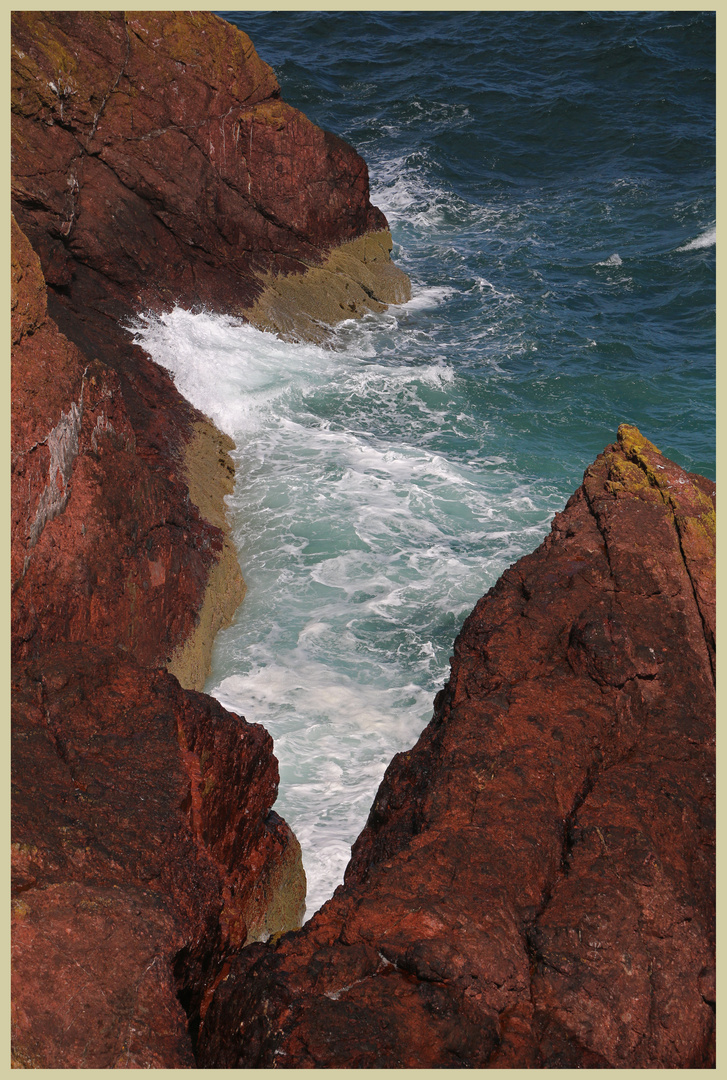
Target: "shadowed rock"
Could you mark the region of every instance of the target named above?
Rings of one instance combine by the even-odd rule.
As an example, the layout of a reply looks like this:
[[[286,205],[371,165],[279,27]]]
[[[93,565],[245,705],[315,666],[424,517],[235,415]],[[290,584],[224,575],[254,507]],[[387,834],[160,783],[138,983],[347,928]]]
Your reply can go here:
[[[113,651],[68,644],[45,652],[39,660],[15,664],[13,675],[13,847],[13,1061],[28,1067],[180,1067],[193,1065],[186,1015],[177,994],[190,1009],[199,1008],[210,959],[280,928],[298,926],[304,905],[297,843],[285,823],[270,809],[277,793],[278,771],[268,733],[227,712],[211,698],[183,690],[170,674],[146,671]],[[266,912],[275,904],[274,923],[269,927]]]

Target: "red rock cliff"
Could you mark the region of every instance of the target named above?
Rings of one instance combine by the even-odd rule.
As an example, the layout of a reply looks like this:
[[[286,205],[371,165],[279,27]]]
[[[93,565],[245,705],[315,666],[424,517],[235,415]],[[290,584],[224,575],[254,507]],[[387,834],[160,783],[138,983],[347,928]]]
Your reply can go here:
[[[13,15],[13,209],[40,258],[46,278],[65,306],[119,319],[142,307],[201,304],[226,313],[247,313],[281,274],[301,276],[310,268],[324,266],[329,249],[353,242],[359,271],[328,274],[329,287],[336,278],[342,290],[337,316],[404,297],[409,283],[388,261],[389,239],[385,217],[369,203],[367,165],[352,148],[283,102],[272,70],[258,58],[248,36],[208,13],[25,13]],[[355,243],[368,233],[376,236],[364,249]]]
[[[297,840],[271,809],[277,793],[277,768],[269,735],[201,695],[188,692],[158,666],[192,632],[210,576],[224,551],[222,529],[200,518],[171,462],[162,476],[137,449],[137,439],[114,370],[85,355],[59,332],[45,310],[45,287],[37,256],[13,221],[12,495],[13,665],[12,692],[13,1062],[30,1067],[169,1067],[193,1064],[187,1020],[177,995],[198,1012],[206,966],[247,940],[300,923],[305,889]]]
[[[600,455],[539,549],[513,566],[477,605],[457,639],[449,682],[436,700],[434,717],[413,749],[392,760],[352,855],[343,885],[302,931],[285,936],[274,948],[254,944],[228,968],[206,1015],[198,1061],[206,1067],[355,1068],[698,1068],[714,1066],[715,1004],[714,928],[715,564],[714,483],[682,471],[632,428],[623,426],[617,443]]]
[[[245,943],[300,924],[305,890],[299,845],[272,808],[279,778],[269,735],[187,687],[202,687],[215,631],[231,618],[245,591],[226,531],[223,497],[231,488],[230,442],[178,394],[170,378],[132,344],[124,323],[142,308],[161,310],[176,303],[244,314],[281,331],[299,334],[405,294],[407,281],[390,263],[385,219],[369,202],[366,166],[353,150],[280,101],[277,83],[245,35],[210,14],[23,13],[13,15],[12,581],[13,715],[13,1064],[32,1067],[191,1067],[192,1039],[209,1000],[208,975]]]

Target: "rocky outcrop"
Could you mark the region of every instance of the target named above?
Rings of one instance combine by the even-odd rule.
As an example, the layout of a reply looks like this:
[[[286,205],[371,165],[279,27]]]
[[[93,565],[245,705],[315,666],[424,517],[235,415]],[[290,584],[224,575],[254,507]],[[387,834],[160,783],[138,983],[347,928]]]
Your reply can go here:
[[[344,884],[304,928],[270,945],[251,945],[224,970],[203,1024],[197,1061],[205,1067],[364,1068],[708,1067],[714,1065],[714,727],[714,484],[669,462],[636,429],[623,426],[618,441],[597,458],[539,550],[515,564],[477,605],[457,639],[449,681],[436,700],[434,717],[413,749],[392,760],[351,857]]]
[[[74,310],[122,319],[140,308],[201,305],[216,311],[243,315],[262,302],[262,325],[279,327],[266,299],[284,274],[300,279],[326,262],[332,249],[372,233],[377,241],[347,248],[344,266],[327,275],[326,285],[341,293],[332,308],[323,304],[320,282],[312,281],[313,318],[333,322],[408,296],[408,279],[387,258],[391,243],[385,218],[369,201],[367,165],[352,148],[283,102],[273,71],[257,57],[249,37],[208,13],[21,13],[13,15],[13,208],[19,222],[39,254],[47,281]],[[291,335],[311,333],[310,317],[304,314],[300,331],[288,305],[282,329]]]
[[[289,829],[270,808],[277,792],[277,765],[268,733],[223,710],[212,698],[184,691],[170,674],[146,671],[115,652],[82,645],[57,646],[36,660],[15,664],[13,676],[13,959],[12,1012],[14,1061],[27,1067],[190,1067],[194,1062],[181,999],[193,1014],[198,1011],[209,960],[268,934],[264,914],[272,899],[278,905],[276,930],[300,925],[304,896],[298,867],[283,881],[272,881],[300,850]]]
[[[194,421],[193,410],[180,401],[177,411],[185,421],[178,435],[169,424],[166,436],[177,452],[161,473],[158,451],[153,457],[139,447],[139,428],[133,423],[118,375],[111,367],[85,354],[62,334],[46,311],[44,282],[39,260],[13,220],[12,405],[12,609],[14,658],[27,658],[53,642],[84,641],[121,647],[144,666],[164,665],[194,632],[196,611],[202,606],[210,573],[218,563],[225,541],[221,517],[214,522],[200,515],[184,482],[184,438]],[[227,613],[231,617],[244,594],[237,564],[228,579],[232,594]],[[219,495],[220,515],[225,511]]]
[[[391,242],[384,216],[369,203],[367,166],[352,148],[282,102],[273,71],[258,58],[246,34],[208,13],[15,12],[12,24],[12,203],[17,222],[37,254],[48,286],[48,312],[58,329],[81,351],[66,363],[75,368],[69,384],[48,389],[57,408],[26,445],[41,444],[61,485],[51,484],[33,507],[32,546],[65,502],[83,408],[94,417],[93,441],[121,427],[108,413],[109,401],[124,414],[124,438],[133,439],[133,465],[149,467],[142,502],[158,508],[153,550],[146,561],[157,569],[124,567],[126,599],[120,612],[127,634],[150,638],[143,662],[151,662],[154,649],[188,685],[203,686],[214,632],[229,620],[244,591],[231,547],[187,527],[189,491],[198,508],[203,491],[220,485],[220,514],[198,520],[224,524],[223,494],[231,469],[224,438],[177,394],[170,377],[137,348],[124,328],[139,310],[165,310],[177,304],[241,315],[285,335],[321,339],[327,325],[408,297],[408,279],[389,261]],[[115,525],[133,529],[138,509],[104,506],[96,563],[115,562]],[[19,640],[28,641],[38,618],[49,622],[52,614],[29,602],[20,613]],[[26,395],[16,412],[24,417],[37,388],[20,370],[12,392]],[[203,444],[208,460],[221,459],[217,479],[195,484]],[[80,632],[66,626],[75,616],[63,610],[49,633],[76,640]],[[98,618],[115,623],[99,583],[93,582]],[[97,407],[90,361],[101,363],[106,374]],[[163,578],[179,595],[175,611],[162,604]],[[98,496],[106,504],[128,479],[119,477]],[[147,620],[148,598],[157,602],[158,618]],[[179,550],[167,534],[181,527]],[[42,338],[36,335],[28,351],[36,350]]]
[[[278,769],[267,734],[191,688],[203,685],[213,635],[231,617],[244,589],[226,530],[223,500],[233,477],[228,443],[131,340],[124,326],[137,311],[196,305],[239,315],[289,337],[323,338],[329,324],[407,297],[407,280],[392,266],[386,220],[369,202],[366,166],[353,150],[282,102],[275,78],[244,35],[208,13],[14,13],[13,18],[12,604],[13,626],[13,1064],[31,1067],[192,1067],[240,1067],[702,1067],[714,1064],[714,485],[680,470],[630,427],[601,455],[537,552],[517,563],[477,605],[456,643],[451,676],[416,747],[393,759],[339,891],[302,931],[279,935],[301,921],[304,890],[299,845],[273,810]]]
[[[202,695],[214,635],[233,615],[245,591],[225,519],[224,497],[232,488],[231,443],[178,394],[170,377],[133,344],[125,324],[141,309],[161,311],[179,303],[248,316],[290,335],[322,335],[320,320],[336,321],[406,296],[407,280],[391,265],[385,219],[369,202],[366,166],[352,149],[280,101],[276,80],[245,35],[210,14],[20,13],[13,15],[12,577],[13,727],[13,1064],[31,1067],[183,1067],[193,1065],[192,1042],[224,963],[245,945],[300,925],[305,887],[299,844],[273,809],[279,775],[269,736]],[[324,306],[318,274],[336,303]],[[297,321],[289,289],[297,289],[301,313]]]
[[[198,498],[206,517],[189,500],[205,474],[190,452],[189,492],[174,475],[160,476],[137,450],[136,438],[114,370],[85,356],[60,333],[45,309],[45,287],[37,256],[13,221],[12,493],[13,665],[12,724],[13,1062],[30,1067],[191,1066],[193,1059],[183,999],[193,1017],[200,1013],[206,966],[245,943],[301,924],[305,890],[299,844],[271,808],[277,793],[277,766],[269,736],[200,694],[190,694],[158,666],[184,655],[188,643],[209,629],[210,578],[225,571],[230,616],[241,597],[239,567],[226,565],[222,494],[230,467],[222,445],[207,466],[219,479]],[[198,438],[208,445],[215,437],[200,419]]]

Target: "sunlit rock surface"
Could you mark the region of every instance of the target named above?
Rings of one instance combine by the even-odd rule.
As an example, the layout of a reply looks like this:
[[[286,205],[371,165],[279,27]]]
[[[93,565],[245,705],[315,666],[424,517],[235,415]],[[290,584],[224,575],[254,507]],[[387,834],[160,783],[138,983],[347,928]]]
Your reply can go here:
[[[245,591],[226,527],[224,497],[232,488],[231,443],[179,395],[172,382],[132,341],[126,324],[140,311],[199,305],[239,315],[257,306],[259,323],[291,335],[322,335],[321,325],[407,297],[408,281],[391,265],[386,220],[369,202],[367,167],[353,149],[280,101],[277,82],[246,36],[210,13],[15,13],[13,17],[12,507],[13,725],[13,1062],[28,1067],[172,1067],[193,1065],[193,1038],[212,991],[207,976],[244,945],[301,924],[305,886],[299,843],[273,810],[279,773],[268,734],[189,689],[204,685],[214,634],[231,619]]]
[[[276,946],[252,946],[227,969],[205,1018],[199,1060],[203,1066],[408,1068],[425,1067],[706,1067],[714,1064],[714,581],[714,484],[669,462],[635,429],[623,425],[618,440],[598,457],[539,549],[510,568],[474,609],[457,640],[449,681],[436,700],[434,717],[413,749],[393,758],[353,852],[344,883],[303,931],[283,937]]]

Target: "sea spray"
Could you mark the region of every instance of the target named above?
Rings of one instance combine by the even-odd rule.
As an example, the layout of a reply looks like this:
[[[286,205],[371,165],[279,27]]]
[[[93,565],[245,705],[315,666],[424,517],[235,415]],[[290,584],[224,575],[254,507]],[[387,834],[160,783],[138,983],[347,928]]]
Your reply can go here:
[[[235,624],[218,636],[208,689],[228,707],[265,726],[273,736],[282,776],[277,807],[301,840],[309,883],[309,914],[327,898],[342,877],[352,843],[365,821],[376,788],[393,754],[412,745],[431,715],[433,697],[445,679],[453,640],[468,610],[505,567],[538,542],[563,497],[550,485],[538,487],[511,470],[493,449],[487,427],[468,402],[466,383],[443,361],[420,356],[417,316],[447,295],[421,292],[397,316],[409,320],[404,332],[392,313],[340,328],[335,349],[287,344],[228,317],[176,310],[164,316],[139,318],[136,340],[173,374],[180,391],[236,440],[237,482],[228,508],[248,592]]]
[[[276,69],[284,99],[356,146],[369,165],[372,197],[391,223],[395,258],[415,282],[412,303],[339,326],[330,349],[284,343],[229,318],[176,311],[140,325],[139,340],[174,374],[181,391],[236,439],[238,475],[229,511],[249,592],[236,623],[218,638],[209,688],[226,704],[270,728],[281,763],[280,810],[301,838],[310,885],[309,912],[331,894],[391,755],[411,745],[428,719],[462,619],[508,564],[537,545],[595,457],[629,421],[686,469],[715,476],[715,376],[714,12],[254,12],[225,13],[250,34],[260,55]]]

